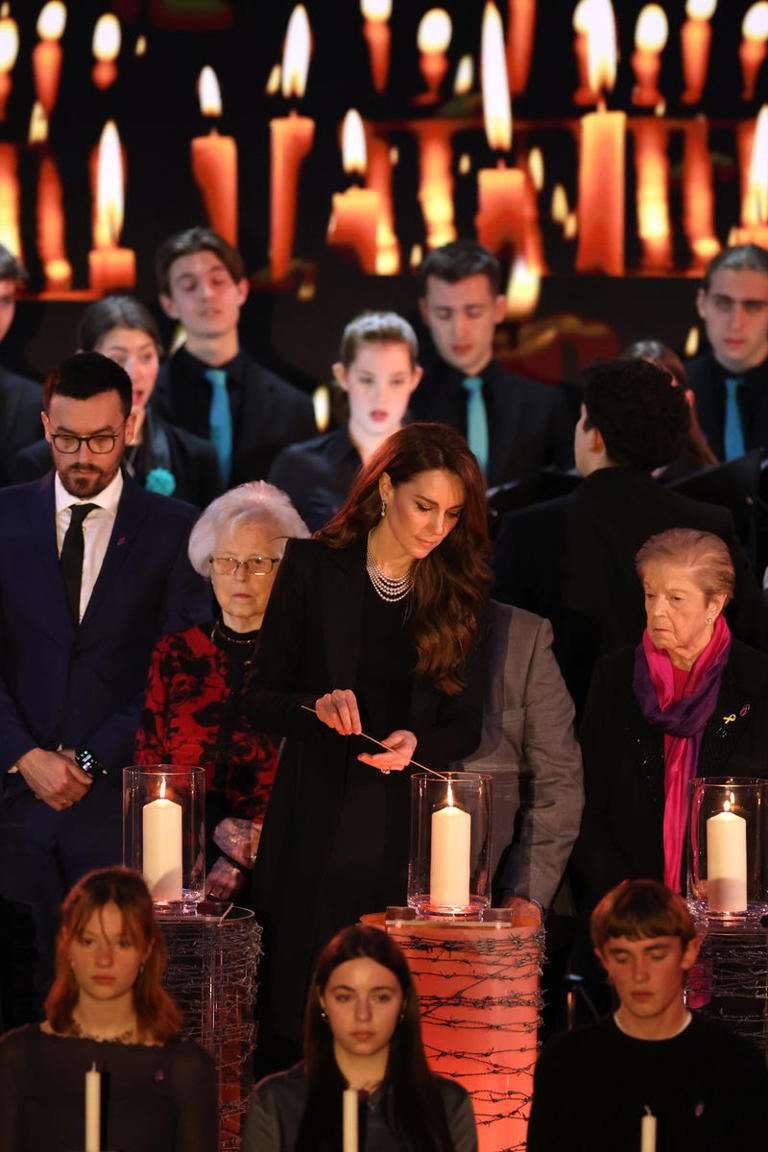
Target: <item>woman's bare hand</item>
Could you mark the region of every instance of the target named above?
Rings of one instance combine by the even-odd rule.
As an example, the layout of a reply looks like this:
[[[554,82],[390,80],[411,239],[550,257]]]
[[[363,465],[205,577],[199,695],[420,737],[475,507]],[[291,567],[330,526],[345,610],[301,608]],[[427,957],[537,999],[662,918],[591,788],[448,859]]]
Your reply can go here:
[[[389,750],[385,752],[359,755],[359,760],[386,773],[390,771],[401,771],[411,762],[417,746],[417,739],[414,733],[406,730],[396,730],[383,740]]]
[[[319,719],[329,727],[343,735],[361,734],[362,730],[356,697],[352,690],[336,689],[316,700],[315,707]]]

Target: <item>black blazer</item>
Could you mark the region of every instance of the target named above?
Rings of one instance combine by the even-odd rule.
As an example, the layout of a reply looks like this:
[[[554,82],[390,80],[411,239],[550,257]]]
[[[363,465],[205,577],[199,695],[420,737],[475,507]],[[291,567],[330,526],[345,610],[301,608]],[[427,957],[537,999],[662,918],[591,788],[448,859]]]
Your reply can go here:
[[[311,532],[321,529],[342,507],[362,462],[358,450],[349,437],[346,423],[326,434],[286,448],[278,456],[271,467],[268,478],[271,483],[287,493],[295,507]]]
[[[171,495],[175,498],[203,509],[222,492],[223,488],[217,454],[211,443],[172,425],[153,413],[145,426],[154,441],[162,439],[162,457],[155,459],[155,453],[151,457],[150,468],[162,466],[171,472],[175,481],[175,487]],[[40,478],[53,467],[49,443],[43,438],[19,453],[14,464],[13,477],[15,483],[21,483]],[[143,487],[146,477],[137,476]]]
[[[695,395],[697,413],[700,425],[712,450],[719,459],[725,460],[724,436],[726,396],[725,377],[729,375],[710,352],[685,364],[689,381]],[[739,375],[743,376],[744,384],[739,390],[737,396],[742,422],[746,451],[756,448],[768,449],[768,359],[761,364]]]
[[[381,909],[369,905],[384,892],[390,905],[405,897],[400,891],[407,859],[410,770],[384,776],[355,758],[359,752],[377,750],[365,740],[340,736],[301,708],[332,689],[354,687],[361,658],[366,580],[364,541],[336,550],[316,540],[291,540],[281,563],[264,620],[255,668],[254,691],[247,697],[246,710],[253,727],[288,737],[265,819],[254,874],[256,908],[272,950],[266,968],[270,1003],[283,1035],[299,1032],[305,982],[316,954],[332,934],[364,913]],[[438,770],[472,752],[480,741],[483,687],[482,650],[477,645],[467,668],[467,689],[450,697],[424,678],[413,676],[410,709],[399,726],[417,734],[416,760]],[[381,840],[381,862],[374,895],[347,864],[349,856],[345,825],[352,837],[372,825]],[[380,739],[389,733],[371,732]]]
[[[663,881],[664,743],[662,730],[646,723],[632,688],[635,648],[630,646],[602,659],[596,667],[580,732],[585,781],[585,809],[573,861],[592,903],[625,878],[647,877]],[[768,657],[734,638],[722,679],[716,707],[704,730],[697,772],[699,777],[745,776],[768,777]]]
[[[236,386],[230,383],[230,400],[233,418],[233,458],[229,487],[248,481],[266,478],[274,458],[286,445],[316,436],[317,430],[311,398],[260,365],[242,350],[232,365],[232,371],[240,376]],[[205,439],[210,438],[209,414],[211,386],[200,374],[205,367],[182,347],[161,366],[157,380],[156,393],[160,413],[169,421]]]
[[[491,360],[482,373],[483,393],[487,408],[489,431],[489,456],[487,484],[491,487],[534,474],[550,465],[566,471],[573,465],[573,423],[560,390],[505,371],[496,360]],[[463,373],[439,360],[425,375],[411,398],[411,411],[414,419],[448,424],[466,437],[466,394],[462,387]]]
[[[644,597],[633,563],[637,551],[650,536],[674,527],[694,528],[718,534],[730,547],[736,571],[735,597],[726,614],[734,635],[762,650],[768,650],[768,618],[762,596],[735,530],[732,514],[724,508],[696,501],[663,487],[648,474],[630,468],[610,467],[591,473],[569,496],[506,515],[499,532],[495,550],[496,598],[549,618],[554,630],[554,649],[580,717],[597,657],[640,640],[645,624]]]
[[[13,463],[17,455],[22,449],[36,441],[41,435],[42,386],[35,382],[0,368],[0,486],[12,483]]]

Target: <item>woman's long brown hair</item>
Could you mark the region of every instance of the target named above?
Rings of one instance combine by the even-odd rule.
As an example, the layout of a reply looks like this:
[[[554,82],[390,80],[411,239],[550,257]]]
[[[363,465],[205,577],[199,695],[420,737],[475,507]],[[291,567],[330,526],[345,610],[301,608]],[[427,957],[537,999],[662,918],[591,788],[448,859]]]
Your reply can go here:
[[[435,549],[415,565],[410,621],[417,652],[416,673],[430,677],[447,694],[457,694],[463,686],[462,669],[477,634],[478,620],[490,579],[485,483],[477,461],[461,435],[446,425],[413,422],[390,436],[361,470],[341,511],[315,536],[337,549],[367,535],[379,521],[382,507],[378,481],[385,472],[395,488],[423,472],[436,470],[452,472],[461,482],[464,494],[463,507],[458,523]]]
[[[73,1011],[80,993],[69,961],[69,951],[72,940],[81,936],[92,915],[101,911],[106,904],[114,902],[121,911],[124,932],[138,948],[149,950],[133,989],[134,1005],[140,1038],[144,1041],[164,1042],[178,1031],[181,1019],[179,1009],[161,984],[166,962],[165,940],[156,922],[151,898],[142,877],[137,873],[121,866],[91,871],[78,881],[66,897],[62,909],[62,922],[56,944],[56,976],[45,1005],[47,1020],[56,1033],[67,1034],[73,1027]]]

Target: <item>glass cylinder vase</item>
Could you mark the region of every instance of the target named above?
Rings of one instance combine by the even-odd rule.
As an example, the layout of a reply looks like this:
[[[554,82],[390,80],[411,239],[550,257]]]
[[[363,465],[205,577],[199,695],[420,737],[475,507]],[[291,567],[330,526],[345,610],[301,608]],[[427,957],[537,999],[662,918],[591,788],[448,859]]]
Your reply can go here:
[[[408,879],[408,905],[425,917],[478,917],[490,903],[490,872],[492,779],[489,775],[465,772],[449,772],[440,777],[423,773],[415,773],[411,779],[411,844]]]
[[[127,767],[123,771],[123,863],[143,874],[155,905],[171,911],[193,911],[204,895],[205,867],[205,771],[198,767],[159,764]]]
[[[695,914],[701,918],[727,924],[760,919],[768,910],[768,781],[755,778],[708,778],[691,781],[691,810],[689,830],[688,898]]]

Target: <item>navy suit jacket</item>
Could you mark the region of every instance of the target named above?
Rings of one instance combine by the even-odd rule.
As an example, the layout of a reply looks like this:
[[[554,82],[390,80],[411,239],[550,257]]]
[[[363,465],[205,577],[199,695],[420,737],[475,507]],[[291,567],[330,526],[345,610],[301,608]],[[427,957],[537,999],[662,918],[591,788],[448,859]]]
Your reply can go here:
[[[5,774],[18,758],[35,746],[47,749],[89,747],[108,769],[108,781],[97,780],[92,789],[94,796],[108,783],[120,787],[121,768],[132,763],[134,739],[151,655],[159,636],[211,618],[210,593],[204,581],[192,569],[186,555],[188,535],[198,510],[178,501],[147,492],[127,476],[102,568],[79,627],[73,624],[67,606],[56,544],[54,478],[52,470],[39,481],[0,490],[0,774]],[[20,774],[5,776],[5,799],[21,790],[32,796]],[[85,801],[69,810],[74,815]]]

